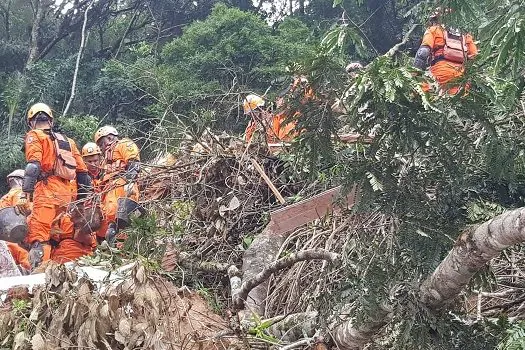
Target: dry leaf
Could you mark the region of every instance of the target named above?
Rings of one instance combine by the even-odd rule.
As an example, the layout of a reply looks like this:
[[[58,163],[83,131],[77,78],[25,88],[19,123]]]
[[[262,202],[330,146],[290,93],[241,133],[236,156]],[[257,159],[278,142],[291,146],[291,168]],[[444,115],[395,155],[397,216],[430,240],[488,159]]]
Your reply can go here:
[[[47,349],[46,342],[40,333],[36,333],[32,338],[31,340],[32,350],[45,350]]]
[[[121,319],[119,323],[119,330],[118,330],[123,336],[127,338],[130,336],[131,332],[131,324],[130,320],[126,319]]]
[[[17,333],[14,337],[12,348],[14,350],[23,350],[27,349],[29,344],[29,340],[26,333],[24,331]]]
[[[146,273],[144,267],[141,265],[140,265],[137,270],[136,274],[135,275],[136,278],[139,283],[145,283],[146,279]]]
[[[230,201],[228,208],[231,212],[232,211],[240,207],[240,203],[239,199],[235,196],[234,195]]]

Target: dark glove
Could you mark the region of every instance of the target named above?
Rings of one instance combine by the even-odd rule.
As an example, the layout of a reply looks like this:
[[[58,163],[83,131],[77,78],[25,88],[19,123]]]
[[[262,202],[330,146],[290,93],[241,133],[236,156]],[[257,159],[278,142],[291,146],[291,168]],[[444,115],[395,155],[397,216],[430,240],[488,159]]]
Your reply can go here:
[[[116,223],[113,222],[108,225],[108,228],[106,232],[105,238],[107,242],[110,247],[114,247],[115,245],[116,238],[118,231]]]
[[[123,176],[128,182],[132,182],[133,181],[137,178],[140,171],[140,162],[135,160],[129,160]]]
[[[92,180],[88,173],[77,173],[77,178],[76,176],[77,184],[77,199],[80,200],[84,199],[89,194],[93,192]]]
[[[41,242],[37,241],[33,243],[32,242],[31,248],[29,252],[29,261],[31,265],[32,269],[34,269],[39,266],[42,262],[44,254],[44,246]]]

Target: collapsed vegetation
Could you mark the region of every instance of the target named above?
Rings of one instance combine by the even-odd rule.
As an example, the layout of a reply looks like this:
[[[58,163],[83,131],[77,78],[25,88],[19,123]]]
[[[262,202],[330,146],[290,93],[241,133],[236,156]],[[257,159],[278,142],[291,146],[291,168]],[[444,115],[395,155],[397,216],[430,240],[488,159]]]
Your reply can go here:
[[[489,263],[476,255],[476,270],[439,274],[444,289],[453,278],[468,279],[481,267],[469,284],[457,297],[431,308],[421,297],[421,288],[451,250],[467,258],[481,246],[473,238],[477,226],[501,214],[497,233],[514,234],[512,243],[521,241],[522,231],[513,229],[520,212],[507,211],[524,206],[525,156],[523,125],[523,61],[524,9],[520,1],[376,1],[339,1],[302,3],[301,16],[278,22],[271,30],[264,21],[232,0],[233,8],[208,2],[196,9],[176,1],[98,1],[87,17],[89,40],[80,67],[78,93],[71,110],[78,115],[60,117],[60,126],[79,142],[87,141],[100,119],[117,124],[138,140],[146,157],[170,150],[176,157],[163,165],[151,166],[143,181],[151,217],[136,222],[124,247],[124,257],[140,260],[151,277],[196,290],[223,319],[211,334],[201,331],[187,344],[176,331],[168,346],[192,346],[200,341],[215,346],[306,348],[312,344],[343,342],[350,348],[443,349],[520,348],[523,341],[522,246],[513,247]],[[28,31],[22,19],[38,15],[18,1],[10,1],[14,6],[1,9],[7,26],[0,28],[5,76],[3,87],[5,142],[0,143],[7,174],[20,160],[16,135],[23,132],[23,123],[14,118],[36,95],[65,106],[73,71],[72,57],[79,57],[77,41],[63,42],[65,29],[80,37],[80,24],[88,2],[75,3],[75,11],[43,17]],[[482,55],[468,66],[464,80],[455,83],[471,88],[455,96],[422,92],[420,83],[427,77],[411,68],[410,50],[417,46],[423,26],[408,31],[409,25],[422,23],[429,9],[437,5],[455,7],[447,23],[471,31],[480,42]],[[245,122],[238,110],[245,93],[268,91],[269,101],[286,84],[284,76],[306,74],[319,100],[306,104],[287,100],[293,110],[300,110],[299,129],[304,130],[291,152],[274,159],[236,144],[233,135],[241,131]],[[354,210],[335,213],[276,237],[263,227],[272,220],[268,212],[281,206],[260,175],[252,159],[261,165],[289,204],[342,183],[361,188]],[[266,272],[263,265],[240,277],[230,266],[246,273],[249,260],[266,241],[271,251],[264,262],[293,260],[249,293],[243,310],[237,298],[243,284]],[[145,347],[154,327],[124,339],[130,324],[112,324],[105,338],[90,330],[86,342]],[[28,329],[17,296],[3,314],[17,332],[6,331],[6,344],[13,342],[19,329]],[[342,146],[333,135],[342,129],[375,136],[369,145]],[[56,341],[33,325],[20,338],[23,347],[34,339],[37,344]],[[88,262],[110,266],[123,264],[121,254],[101,251]],[[370,63],[353,78],[344,74],[343,66],[357,58]],[[44,306],[44,315],[53,315],[55,304],[41,304],[36,291],[33,306]],[[79,329],[62,333],[74,344]],[[299,261],[300,254],[307,252],[320,259]],[[217,131],[204,135],[206,128],[228,131],[224,137]],[[11,46],[11,34],[18,30],[17,45]],[[183,29],[180,24],[207,17]],[[326,23],[341,24],[326,32]],[[338,114],[331,108],[336,101],[341,108]],[[401,39],[403,44],[382,55]],[[32,33],[45,35],[38,40],[31,38]],[[121,294],[134,302],[134,295]],[[500,252],[494,248],[488,258]]]

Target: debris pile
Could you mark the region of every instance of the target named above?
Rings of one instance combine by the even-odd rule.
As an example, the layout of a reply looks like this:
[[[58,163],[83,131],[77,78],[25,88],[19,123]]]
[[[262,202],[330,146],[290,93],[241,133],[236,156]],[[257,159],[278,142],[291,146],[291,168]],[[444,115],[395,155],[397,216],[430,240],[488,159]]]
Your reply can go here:
[[[226,322],[212,311],[204,299],[186,288],[177,288],[170,282],[160,277],[148,274],[142,265],[136,264],[129,274],[112,279],[106,279],[98,285],[88,278],[77,276],[76,271],[63,265],[49,264],[46,270],[46,285],[34,289],[32,294],[20,293],[10,297],[0,312],[0,341],[3,346],[11,344],[13,349],[34,349],[38,350],[73,347],[99,349],[225,349],[232,343],[226,335],[230,334]]]
[[[141,188],[155,188],[144,196],[143,203],[155,212],[160,226],[171,233],[167,241],[170,248],[167,255],[174,259],[165,259],[165,266],[174,266],[181,262],[179,252],[189,252],[183,257],[202,262],[219,262],[227,266],[234,264],[240,266],[244,250],[250,243],[254,236],[264,228],[268,222],[268,212],[282,206],[283,199],[288,204],[293,202],[293,198],[304,197],[317,193],[328,187],[330,184],[308,186],[308,182],[300,179],[281,159],[267,155],[263,150],[247,150],[247,146],[244,142],[224,134],[217,136],[208,131],[201,139],[182,146],[172,165],[164,167],[152,166],[149,173],[141,177]]]

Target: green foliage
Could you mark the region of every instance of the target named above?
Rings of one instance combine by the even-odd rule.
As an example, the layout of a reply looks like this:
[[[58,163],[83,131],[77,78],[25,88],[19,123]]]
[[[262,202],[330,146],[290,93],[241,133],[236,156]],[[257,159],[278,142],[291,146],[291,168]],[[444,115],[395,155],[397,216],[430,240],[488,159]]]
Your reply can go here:
[[[98,119],[94,116],[90,115],[76,115],[72,116],[57,118],[57,127],[62,131],[69,137],[75,140],[79,149],[88,142],[93,142],[93,136],[97,129],[99,125]]]
[[[467,208],[466,208],[468,220],[473,223],[481,223],[487,221],[496,216],[503,213],[506,209],[506,208],[496,203],[489,202],[487,201],[479,200],[469,204]]]
[[[145,258],[149,260],[160,260],[164,253],[165,249],[164,245],[159,246],[157,240],[167,235],[165,231],[158,226],[156,218],[154,214],[143,217],[135,218],[132,219],[132,226],[128,229],[125,232],[127,236],[122,248],[123,252],[129,253],[133,256]]]
[[[201,285],[200,287],[198,284],[195,287],[198,294],[203,297],[215,313],[220,314],[223,312],[225,307],[214,291],[207,288]]]
[[[8,78],[2,94],[2,99],[7,109],[8,120],[7,131],[7,137],[9,138],[11,134],[13,119],[18,109],[21,102],[22,94],[22,89],[24,88],[25,82],[23,77],[20,73],[16,73]]]
[[[492,72],[497,74],[501,73],[505,76],[517,77],[520,73],[525,62],[525,11],[522,1],[516,0],[511,1],[507,1],[503,7],[500,3],[487,1],[485,11],[491,14],[483,22],[480,27],[481,38],[484,42],[487,48],[485,51],[484,59],[488,65],[492,68]]]
[[[525,350],[525,322],[521,321],[516,323],[506,330],[506,337],[502,342],[498,344],[497,349],[500,350]]]
[[[190,110],[198,108],[207,110],[212,109],[220,116],[219,125],[224,126],[226,118],[236,118],[240,98],[235,93],[254,91],[261,94],[270,86],[275,78],[286,75],[286,67],[294,61],[305,59],[313,54],[316,42],[305,25],[296,19],[284,20],[274,31],[261,19],[256,15],[218,4],[206,20],[195,22],[188,26],[181,37],[166,44],[161,53],[161,64],[155,67],[151,76],[142,78],[137,84],[148,91],[158,102],[158,111],[169,111],[170,117],[174,117],[173,109],[177,109],[177,114],[187,114]],[[192,121],[189,117],[183,120]]]

